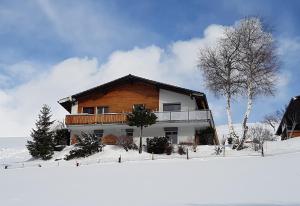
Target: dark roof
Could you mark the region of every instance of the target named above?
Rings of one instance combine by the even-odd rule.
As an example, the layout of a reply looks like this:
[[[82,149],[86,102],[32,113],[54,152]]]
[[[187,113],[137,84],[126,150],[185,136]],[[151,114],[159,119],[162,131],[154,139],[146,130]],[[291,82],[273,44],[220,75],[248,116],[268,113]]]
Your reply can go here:
[[[285,119],[288,118],[288,114],[292,111],[295,106],[300,109],[300,95],[298,96],[296,96],[291,99],[288,105],[284,114],[277,130],[275,134],[277,135],[281,135],[283,131],[283,124]]]
[[[192,96],[204,96],[205,98],[205,94],[201,92],[184,88],[172,85],[159,82],[140,77],[133,75],[130,74],[125,76],[109,82],[92,88],[78,93],[73,95],[69,97],[64,98],[58,101],[58,103],[62,105],[68,112],[71,112],[72,101],[75,99],[88,95],[96,91],[103,92],[113,87],[114,86],[129,82],[143,82],[148,84],[153,85],[159,88],[184,94]]]

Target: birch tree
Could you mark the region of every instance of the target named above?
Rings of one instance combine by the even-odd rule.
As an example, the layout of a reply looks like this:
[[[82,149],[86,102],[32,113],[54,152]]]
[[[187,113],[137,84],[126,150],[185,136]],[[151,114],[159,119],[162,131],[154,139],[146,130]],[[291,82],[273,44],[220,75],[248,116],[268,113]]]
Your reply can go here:
[[[242,124],[243,128],[243,134],[238,149],[242,148],[248,130],[247,123],[253,106],[253,102],[256,97],[261,95],[263,96],[274,95],[279,65],[278,62],[274,40],[271,33],[267,31],[259,18],[253,17],[249,17],[243,19],[236,25],[232,34],[233,35],[240,39],[239,54],[239,72],[243,78],[243,87],[245,91],[244,93],[247,97],[247,105]]]
[[[202,71],[206,87],[218,97],[221,96],[225,97],[226,101],[226,111],[227,115],[228,123],[229,134],[232,139],[237,137],[234,130],[232,118],[231,105],[232,98],[233,98],[240,93],[241,83],[241,78],[237,68],[238,64],[239,41],[240,43],[239,36],[232,36],[232,29],[225,29],[225,36],[221,39],[220,39],[215,47],[208,47],[201,49],[198,61],[198,68]],[[236,44],[229,43],[232,41],[236,43]]]

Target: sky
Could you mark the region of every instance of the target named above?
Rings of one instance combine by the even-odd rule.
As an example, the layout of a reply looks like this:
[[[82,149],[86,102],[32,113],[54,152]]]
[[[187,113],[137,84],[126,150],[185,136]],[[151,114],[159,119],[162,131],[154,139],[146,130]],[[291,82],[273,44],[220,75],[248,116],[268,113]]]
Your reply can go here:
[[[241,17],[254,15],[262,17],[266,23],[274,29],[273,34],[278,47],[278,54],[280,58],[280,72],[276,95],[269,97],[257,97],[249,121],[256,122],[261,121],[264,115],[271,113],[287,104],[292,96],[300,95],[299,77],[300,73],[300,12],[300,1],[258,0],[247,1],[243,0],[189,0],[185,1],[177,0],[151,1],[135,0],[119,1],[115,0],[105,1],[97,0],[75,1],[61,0],[34,0],[30,1],[14,0],[0,0],[0,137],[29,136],[42,104],[48,104],[52,109],[53,119],[62,121],[67,112],[56,102],[60,99],[130,73],[143,77],[200,91],[206,93],[216,124],[226,124],[226,117],[224,99],[215,97],[205,86],[201,73],[197,68],[197,57],[200,48],[214,44],[225,28],[234,25]],[[235,123],[240,123],[246,108],[246,100],[240,96],[233,101],[233,119]]]

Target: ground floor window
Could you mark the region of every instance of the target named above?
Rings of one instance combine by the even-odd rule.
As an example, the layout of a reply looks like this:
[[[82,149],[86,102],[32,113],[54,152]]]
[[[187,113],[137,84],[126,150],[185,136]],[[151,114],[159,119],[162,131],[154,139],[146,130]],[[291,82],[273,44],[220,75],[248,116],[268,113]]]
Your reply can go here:
[[[170,127],[168,128],[164,128],[165,132],[165,135],[168,139],[169,137],[170,142],[173,144],[177,144],[178,142],[178,128],[176,127]]]
[[[131,137],[132,139],[133,135],[133,129],[126,129],[126,135],[127,137]]]
[[[94,130],[94,133],[97,138],[99,138],[100,141],[103,136],[103,130]]]

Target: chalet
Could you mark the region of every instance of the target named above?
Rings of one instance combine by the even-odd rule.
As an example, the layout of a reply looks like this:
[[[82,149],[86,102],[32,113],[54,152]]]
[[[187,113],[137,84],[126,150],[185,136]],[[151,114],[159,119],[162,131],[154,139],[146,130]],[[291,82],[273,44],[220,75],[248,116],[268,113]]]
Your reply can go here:
[[[139,130],[135,127],[131,127],[126,124],[126,114],[132,111],[133,107],[137,105],[143,105],[155,113],[158,118],[156,124],[150,126],[144,129],[144,141],[146,137],[165,136],[169,137],[171,142],[175,144],[183,143],[212,144],[219,144],[215,131],[215,127],[212,114],[209,108],[205,94],[200,92],[171,85],[139,77],[129,74],[129,75],[62,99],[57,102],[69,112],[65,119],[65,123],[71,134],[71,143],[74,144],[82,132],[93,133],[108,144],[116,144],[118,137],[122,136],[129,137],[136,141],[139,136]]]
[[[279,126],[276,132],[276,135],[280,135],[282,140],[295,137],[300,137],[300,96],[294,96],[290,101],[287,107]]]

